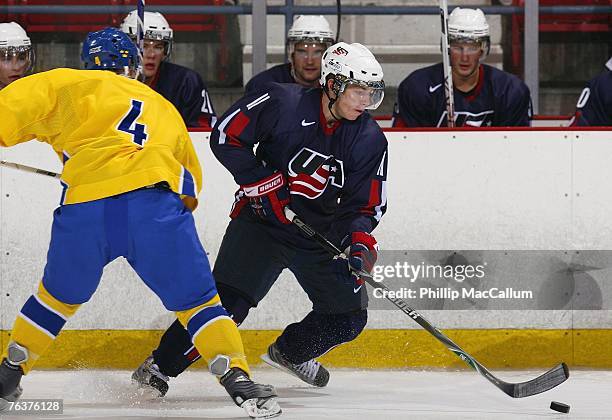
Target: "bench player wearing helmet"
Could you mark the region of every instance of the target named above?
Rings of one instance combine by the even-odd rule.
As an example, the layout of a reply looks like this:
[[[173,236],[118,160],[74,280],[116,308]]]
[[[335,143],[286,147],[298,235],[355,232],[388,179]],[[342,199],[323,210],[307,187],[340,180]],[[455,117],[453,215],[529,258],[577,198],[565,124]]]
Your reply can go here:
[[[372,234],[386,210],[387,141],[379,126],[365,110],[378,108],[384,96],[383,69],[368,49],[360,44],[348,44],[341,42],[328,48],[322,58],[322,71],[319,88],[305,88],[296,84],[273,83],[240,99],[220,118],[212,133],[211,148],[218,160],[230,171],[239,187],[213,271],[222,302],[236,323],[240,324],[266,295],[284,268],[291,270],[312,302],[312,311],[299,322],[290,324],[269,348],[264,360],[315,386],[326,386],[330,373],[315,359],[333,348],[356,338],[367,323],[367,297],[362,279],[352,274],[351,269],[371,270],[377,257],[377,243]],[[182,326],[176,321],[164,334],[159,346],[133,375],[145,385],[157,386],[145,380],[152,364],[163,376],[177,376],[199,357]],[[349,248],[350,266],[343,260],[335,260],[285,218],[283,209],[287,205],[304,220],[344,249]]]
[[[173,31],[166,19],[161,13],[144,11],[144,42],[143,61],[142,65],[145,83],[173,103],[183,118],[187,127],[212,127],[217,119],[209,93],[200,75],[195,71],[169,61],[173,45]],[[119,28],[135,41],[137,30],[137,11],[133,10],[125,18]]]
[[[34,65],[34,53],[30,39],[24,29],[17,23],[12,22],[8,23],[0,23],[0,90],[7,86],[12,82],[24,76],[31,71]]]
[[[247,93],[261,89],[269,82],[285,83],[297,83],[306,87],[318,87],[321,73],[321,57],[323,53],[334,41],[335,36],[327,20],[322,16],[301,15],[296,18],[289,30],[287,40],[287,51],[290,62],[275,66],[252,77],[245,87]]]
[[[486,126],[529,126],[531,117],[531,100],[529,90],[523,82],[515,76],[482,63],[489,53],[490,44],[489,25],[481,9],[470,9],[457,7],[449,14],[448,27],[451,65],[454,91],[455,123],[456,127],[467,126],[477,127]],[[412,72],[399,86],[393,117],[393,127],[447,127],[447,118],[443,68],[440,63]]]

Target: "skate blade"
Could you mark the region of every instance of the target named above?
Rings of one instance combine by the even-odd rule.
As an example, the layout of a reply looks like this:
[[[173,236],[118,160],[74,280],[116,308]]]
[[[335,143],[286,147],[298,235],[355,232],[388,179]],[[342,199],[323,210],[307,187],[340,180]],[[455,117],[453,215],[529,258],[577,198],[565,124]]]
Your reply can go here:
[[[245,401],[240,407],[244,409],[247,414],[250,418],[263,419],[273,418],[281,415],[282,411],[280,407],[276,398],[270,398],[265,401],[258,407],[257,403],[259,399],[254,398]]]
[[[290,369],[286,368],[286,367],[275,362],[267,355],[269,354],[263,354],[259,356],[264,362],[271,366],[281,370],[293,376],[310,385],[314,385],[300,377],[295,372]]]
[[[269,354],[263,354],[259,356],[264,362],[271,366],[286,372],[302,380],[296,373],[282,365],[279,364],[273,361],[268,355]]]

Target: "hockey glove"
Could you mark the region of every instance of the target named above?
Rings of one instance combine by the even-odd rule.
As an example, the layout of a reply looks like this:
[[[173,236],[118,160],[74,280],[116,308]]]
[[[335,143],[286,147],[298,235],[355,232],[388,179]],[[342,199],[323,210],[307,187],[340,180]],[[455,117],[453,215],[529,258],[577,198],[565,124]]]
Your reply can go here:
[[[289,193],[283,173],[277,172],[257,182],[247,185],[242,185],[236,195],[237,200],[230,216],[234,219],[243,207],[248,204],[254,215],[265,221],[276,224],[288,224],[292,223],[284,216],[284,207],[290,203]]]
[[[378,246],[376,239],[370,234],[366,232],[354,232],[349,236],[347,236],[343,242],[343,248],[349,248],[348,252],[345,252],[348,258],[349,268],[351,270],[353,279],[357,285],[361,285],[365,282],[357,272],[360,271],[371,273],[377,260]]]

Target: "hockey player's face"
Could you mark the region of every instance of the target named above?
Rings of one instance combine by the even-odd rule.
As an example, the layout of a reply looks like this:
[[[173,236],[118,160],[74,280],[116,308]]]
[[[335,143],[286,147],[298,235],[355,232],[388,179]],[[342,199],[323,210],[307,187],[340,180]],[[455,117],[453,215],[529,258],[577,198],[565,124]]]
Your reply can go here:
[[[294,51],[292,55],[292,63],[295,77],[297,83],[307,86],[311,86],[319,80],[321,72],[321,59],[322,55],[325,50],[325,44],[300,42],[295,44]]]
[[[359,86],[349,84],[341,94],[335,104],[337,115],[342,118],[349,120],[355,120],[365,111],[366,107],[370,105],[372,96],[371,88],[366,88]]]
[[[9,53],[5,51],[0,51],[0,88],[4,87],[16,80],[24,76],[30,66],[30,57],[27,52],[23,52],[16,54]]]
[[[472,76],[476,71],[479,65],[479,60],[483,53],[480,43],[458,42],[451,42],[450,49],[451,54],[450,54],[453,73],[460,77],[466,78]]]
[[[162,61],[165,57],[165,44],[163,41],[155,40],[151,40],[145,39],[144,44],[143,69],[143,72],[146,78],[154,77],[158,70]]]

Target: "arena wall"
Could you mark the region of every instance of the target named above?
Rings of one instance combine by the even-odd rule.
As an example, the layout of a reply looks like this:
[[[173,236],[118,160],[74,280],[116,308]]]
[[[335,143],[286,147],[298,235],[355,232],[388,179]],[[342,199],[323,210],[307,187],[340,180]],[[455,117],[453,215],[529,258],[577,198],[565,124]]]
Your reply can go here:
[[[414,255],[440,255],[479,252],[487,257],[496,251],[527,250],[544,257],[531,259],[516,282],[530,283],[541,292],[555,292],[571,270],[574,297],[587,296],[579,306],[575,298],[555,307],[500,309],[489,306],[459,310],[451,305],[423,311],[426,317],[486,365],[495,368],[546,367],[562,360],[573,366],[612,368],[612,293],[610,283],[612,260],[612,192],[608,180],[612,178],[612,131],[552,130],[548,131],[388,131],[389,153],[388,211],[375,233],[383,250],[407,251]],[[39,362],[42,367],[77,367],[82,366],[132,368],[150,351],[173,318],[121,259],[107,266],[98,292],[68,323],[49,354]],[[53,211],[61,195],[59,183],[52,179],[0,167],[0,344],[5,347],[14,318],[27,296],[34,292],[44,267]],[[377,367],[462,367],[462,363],[408,317],[396,310],[371,310],[367,330],[356,340],[324,356],[327,363],[338,366]],[[285,273],[259,307],[253,310],[241,328],[250,361],[257,364],[257,358],[285,325],[300,319],[310,308],[308,300],[289,273]],[[213,262],[225,229],[235,186],[231,177],[209,152],[207,132],[193,132],[192,136],[204,168],[204,190],[195,216],[201,239]],[[60,170],[59,162],[48,146],[32,142],[9,149],[0,149],[0,158],[51,170]]]

